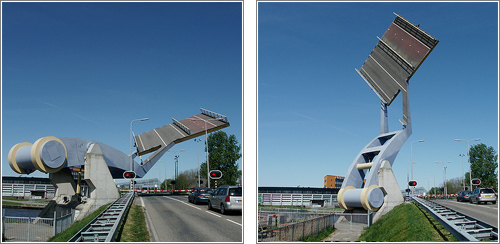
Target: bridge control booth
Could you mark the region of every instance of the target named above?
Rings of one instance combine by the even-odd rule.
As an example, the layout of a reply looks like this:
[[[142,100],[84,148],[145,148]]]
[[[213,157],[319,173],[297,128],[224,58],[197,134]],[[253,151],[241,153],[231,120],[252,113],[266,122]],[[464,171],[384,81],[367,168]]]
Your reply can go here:
[[[27,142],[18,143],[11,148],[8,155],[8,161],[11,168],[19,174],[29,174],[37,170],[49,174],[49,180],[56,189],[54,198],[41,213],[40,217],[53,216],[54,211],[62,211],[68,208],[75,209],[77,214],[75,220],[83,218],[87,213],[119,198],[119,194],[113,179],[122,179],[125,171],[134,171],[137,178],[142,178],[165,153],[176,144],[215,131],[225,128],[230,125],[226,116],[201,108],[201,113],[181,120],[172,119],[172,123],[168,124],[133,137],[134,141],[135,151],[128,155],[109,145],[89,139],[49,136],[41,138],[33,143]],[[82,180],[88,184],[87,197],[82,197]],[[150,154],[149,157],[139,163],[135,161],[136,157]],[[73,176],[75,169],[79,173],[76,181]]]

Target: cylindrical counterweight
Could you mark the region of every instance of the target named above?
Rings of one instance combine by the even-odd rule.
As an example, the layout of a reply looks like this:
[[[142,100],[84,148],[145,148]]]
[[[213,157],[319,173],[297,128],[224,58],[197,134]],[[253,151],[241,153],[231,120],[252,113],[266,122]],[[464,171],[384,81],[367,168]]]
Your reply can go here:
[[[384,193],[377,185],[373,185],[367,188],[357,189],[353,187],[347,187],[338,192],[337,200],[340,206],[346,209],[361,208],[368,210],[377,211],[382,205],[384,201]]]
[[[67,152],[66,148],[61,140],[52,136],[48,136],[39,139],[33,144],[25,142],[14,145],[9,152],[8,159],[9,164],[14,171],[20,174],[29,174],[37,169],[45,173],[54,173],[63,168],[66,163],[67,156]]]

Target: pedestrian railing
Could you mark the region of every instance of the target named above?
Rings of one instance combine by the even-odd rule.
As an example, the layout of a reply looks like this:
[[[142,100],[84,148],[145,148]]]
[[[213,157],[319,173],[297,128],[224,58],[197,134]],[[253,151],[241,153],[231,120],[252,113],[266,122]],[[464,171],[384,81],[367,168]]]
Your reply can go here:
[[[6,242],[45,242],[54,235],[54,219],[48,218],[15,217],[3,216],[2,218],[3,230],[2,234]]]
[[[259,241],[293,241],[304,240],[308,237],[319,233],[325,229],[334,226],[335,218],[334,214],[328,215],[309,220],[280,227],[277,228],[259,231]]]

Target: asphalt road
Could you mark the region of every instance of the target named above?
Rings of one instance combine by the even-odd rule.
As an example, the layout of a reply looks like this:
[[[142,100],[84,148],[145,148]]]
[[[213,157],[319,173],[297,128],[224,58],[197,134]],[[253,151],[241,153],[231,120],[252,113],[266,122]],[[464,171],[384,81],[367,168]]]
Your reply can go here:
[[[437,203],[447,207],[463,214],[471,217],[481,221],[498,228],[498,203],[494,205],[490,203],[484,204],[472,204],[468,202],[458,202],[455,200],[433,200]]]
[[[143,204],[146,210],[146,216],[148,224],[153,241],[158,242],[241,242],[243,233],[242,220],[242,213],[232,213],[223,216],[220,212],[207,209],[207,205],[197,205],[188,202],[187,195],[171,195],[169,196],[142,196],[137,199],[135,203]]]

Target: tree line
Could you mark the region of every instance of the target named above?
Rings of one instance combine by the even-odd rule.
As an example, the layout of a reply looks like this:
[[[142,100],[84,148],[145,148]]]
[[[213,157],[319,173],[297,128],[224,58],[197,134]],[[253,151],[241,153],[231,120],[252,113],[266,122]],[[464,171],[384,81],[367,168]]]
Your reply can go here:
[[[472,179],[477,178],[481,180],[481,184],[473,187],[473,188],[480,187],[491,187],[498,193],[498,156],[493,147],[481,143],[470,147],[470,158],[472,175]],[[470,191],[470,176],[469,172],[466,172],[463,177],[458,177],[446,181],[447,192],[448,194],[458,193],[464,190],[464,186]],[[433,187],[429,190],[429,194],[443,194],[444,185],[442,184],[437,187]]]
[[[211,188],[215,188],[215,182],[218,186],[225,185],[242,185],[242,171],[238,169],[238,165],[236,161],[241,158],[241,146],[238,142],[235,135],[228,135],[223,131],[218,131],[210,134],[208,137],[209,164],[210,170],[220,170],[222,173],[222,178],[217,180],[211,179],[210,186]],[[173,187],[179,190],[184,189],[192,189],[198,187],[198,169],[192,169],[186,171],[180,172],[177,179],[175,182],[176,186],[172,183],[175,179],[166,179],[161,184],[161,190],[172,190]],[[207,178],[207,162],[205,161],[200,166],[200,177],[201,181],[200,186],[205,187],[208,185]],[[207,145],[205,145],[205,153],[207,149]]]

